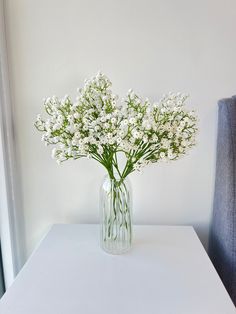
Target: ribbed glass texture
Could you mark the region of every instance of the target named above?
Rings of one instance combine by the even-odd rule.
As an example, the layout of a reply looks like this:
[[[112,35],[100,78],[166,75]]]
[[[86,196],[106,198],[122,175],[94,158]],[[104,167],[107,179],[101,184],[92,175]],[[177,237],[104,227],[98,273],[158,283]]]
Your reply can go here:
[[[124,179],[112,179],[108,176],[106,176],[102,184],[100,192],[100,203],[101,225],[101,247],[107,252],[111,254],[121,254],[128,251],[131,247],[132,241],[132,199],[131,186],[128,178]]]

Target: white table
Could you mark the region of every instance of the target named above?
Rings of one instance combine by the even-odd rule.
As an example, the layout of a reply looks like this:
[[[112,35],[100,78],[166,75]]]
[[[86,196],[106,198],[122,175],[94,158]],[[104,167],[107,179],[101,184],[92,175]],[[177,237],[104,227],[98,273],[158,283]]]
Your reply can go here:
[[[99,228],[95,225],[55,225],[41,243],[8,290],[0,301],[0,314],[7,314],[164,314],[235,314],[235,309],[228,295],[192,227],[146,226],[134,226],[135,237],[133,249],[128,253],[116,256],[105,253],[99,248]]]

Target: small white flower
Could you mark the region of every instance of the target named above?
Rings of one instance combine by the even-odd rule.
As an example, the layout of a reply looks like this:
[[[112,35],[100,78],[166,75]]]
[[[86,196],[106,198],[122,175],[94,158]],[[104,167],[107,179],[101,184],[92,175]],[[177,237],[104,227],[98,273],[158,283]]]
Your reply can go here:
[[[148,142],[148,138],[145,134],[145,136],[143,136],[143,142],[146,143]]]
[[[53,159],[56,157],[57,150],[58,149],[54,148],[53,147],[51,155]]]
[[[120,130],[118,133],[118,135],[122,138],[123,138],[125,134],[124,130]]]
[[[116,141],[118,145],[119,144],[120,144],[122,140],[120,137],[117,137]]]
[[[160,157],[161,159],[165,158],[165,153],[163,152],[160,153]]]
[[[77,112],[74,113],[74,118],[77,119],[80,117],[80,114]]]
[[[37,121],[41,121],[41,115],[39,113],[37,116]]]
[[[138,139],[140,136],[139,132],[135,130],[133,133],[133,137],[136,139]]]
[[[55,131],[59,129],[60,129],[60,124],[54,124],[53,127],[53,131]]]
[[[134,124],[136,121],[137,120],[133,117],[129,119],[129,123],[132,124]]]
[[[111,139],[112,137],[112,133],[108,133],[107,136],[108,139]]]

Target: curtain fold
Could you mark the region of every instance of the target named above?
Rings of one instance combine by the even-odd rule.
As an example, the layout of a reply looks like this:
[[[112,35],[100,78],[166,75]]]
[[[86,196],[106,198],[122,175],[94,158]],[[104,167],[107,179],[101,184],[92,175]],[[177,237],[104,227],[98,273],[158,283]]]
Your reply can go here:
[[[2,256],[1,251],[1,244],[0,247],[0,298],[1,298],[5,291],[4,277],[3,272]]]

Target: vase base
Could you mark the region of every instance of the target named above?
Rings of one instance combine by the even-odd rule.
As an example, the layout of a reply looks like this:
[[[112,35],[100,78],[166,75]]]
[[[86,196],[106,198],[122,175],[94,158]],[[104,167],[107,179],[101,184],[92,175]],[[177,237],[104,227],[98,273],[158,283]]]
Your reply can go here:
[[[124,241],[119,241],[107,240],[106,241],[102,241],[101,246],[102,249],[107,253],[113,255],[119,255],[129,252],[131,248],[131,244],[127,243],[122,242]]]

